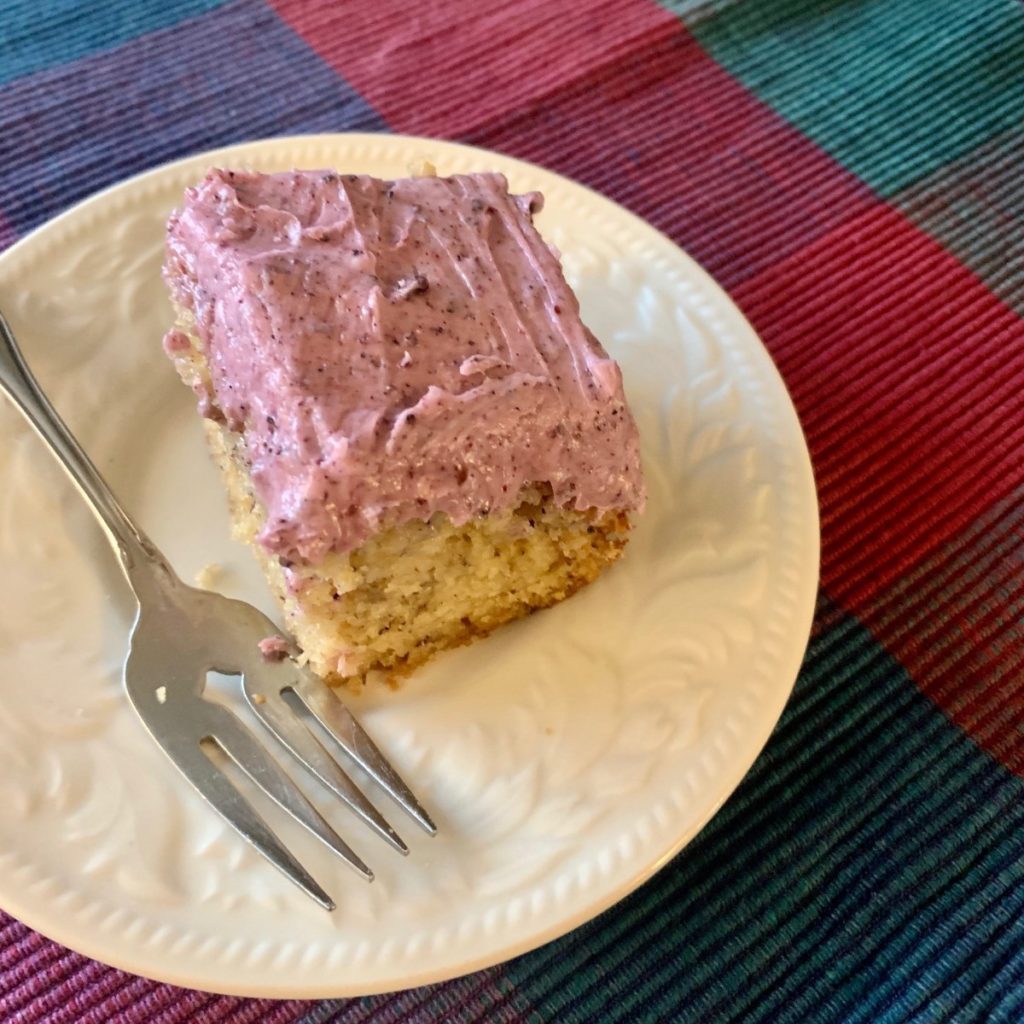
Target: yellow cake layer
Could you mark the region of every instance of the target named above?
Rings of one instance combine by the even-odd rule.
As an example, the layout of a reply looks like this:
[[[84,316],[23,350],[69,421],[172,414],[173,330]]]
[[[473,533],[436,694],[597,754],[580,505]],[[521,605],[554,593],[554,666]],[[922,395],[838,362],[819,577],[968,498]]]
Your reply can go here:
[[[469,642],[510,621],[560,601],[596,577],[623,552],[630,524],[625,513],[560,509],[549,500],[550,490],[541,483],[524,489],[515,510],[478,517],[461,526],[454,526],[445,514],[437,513],[427,522],[414,521],[385,529],[351,553],[332,553],[317,565],[291,564],[291,589],[279,559],[265,550],[257,539],[265,521],[265,510],[253,490],[243,436],[209,418],[205,422],[208,445],[227,485],[234,535],[252,547],[283,610],[286,623],[314,671],[331,683],[359,684],[378,672],[393,680],[442,650]],[[184,382],[205,392],[209,374],[197,339],[190,334],[192,349],[174,359]]]

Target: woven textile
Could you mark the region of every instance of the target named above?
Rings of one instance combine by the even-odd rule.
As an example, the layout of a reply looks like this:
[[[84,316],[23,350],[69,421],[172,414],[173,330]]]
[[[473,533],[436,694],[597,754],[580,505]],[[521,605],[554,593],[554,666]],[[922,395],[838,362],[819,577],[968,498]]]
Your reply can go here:
[[[242,139],[316,131],[379,130],[459,139],[535,161],[602,191],[663,230],[715,274],[758,329],[786,379],[808,436],[820,493],[823,536],[822,588],[810,647],[793,699],[764,754],[724,810],[684,852],[631,898],[559,941],[497,968],[440,986],[360,1000],[293,1004],[223,998],[166,987],[90,962],[0,915],[0,1021],[275,1022],[1024,1021],[1024,163],[1024,6],[1016,0],[523,0],[481,5],[459,0],[108,0],[6,0],[0,31],[0,246],[8,244],[88,193],[171,158]]]

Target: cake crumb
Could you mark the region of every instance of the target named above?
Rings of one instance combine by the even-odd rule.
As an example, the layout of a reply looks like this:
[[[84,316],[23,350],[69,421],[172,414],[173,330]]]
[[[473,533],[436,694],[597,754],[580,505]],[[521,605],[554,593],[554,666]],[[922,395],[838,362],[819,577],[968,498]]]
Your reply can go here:
[[[196,586],[205,590],[213,590],[222,572],[222,566],[218,563],[208,563],[197,572],[194,578]]]
[[[271,635],[259,641],[257,645],[264,660],[275,662],[281,661],[286,658],[289,652],[289,647],[287,641],[279,635]]]
[[[257,705],[262,705],[266,703],[266,698],[263,694],[257,693],[253,694],[251,698],[253,703]]]

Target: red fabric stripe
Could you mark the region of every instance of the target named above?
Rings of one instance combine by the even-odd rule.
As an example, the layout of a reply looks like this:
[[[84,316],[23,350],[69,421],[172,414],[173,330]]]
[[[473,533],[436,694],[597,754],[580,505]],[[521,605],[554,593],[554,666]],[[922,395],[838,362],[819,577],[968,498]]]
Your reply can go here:
[[[456,0],[410,3],[405,0],[377,0],[354,11],[350,5],[302,0],[270,0],[274,9],[317,53],[363,95],[397,132],[453,137],[514,110],[533,109],[538,101],[570,81],[647,47],[677,28],[676,18],[651,0],[576,0],[555,4],[547,0],[519,0],[482,6]]]
[[[919,687],[985,750],[1024,777],[1024,703],[1021,699],[1024,662],[1024,564],[1018,556],[1024,542],[1024,514],[1018,492],[919,565],[912,575],[867,604],[862,613],[873,632],[911,673]]]
[[[714,62],[679,24],[673,33],[611,69],[601,68],[582,76],[534,110],[516,113],[468,134],[469,141],[541,163],[594,187],[626,205],[678,241],[724,283],[730,286],[771,266],[785,256],[875,203],[867,188],[751,94]]]
[[[1024,392],[1020,369],[1024,362],[1024,323],[955,258],[893,210],[878,205],[738,288],[735,295],[764,336],[789,384],[804,423],[818,475],[823,527],[823,578],[831,593],[857,614],[866,613],[873,598],[1024,481]]]

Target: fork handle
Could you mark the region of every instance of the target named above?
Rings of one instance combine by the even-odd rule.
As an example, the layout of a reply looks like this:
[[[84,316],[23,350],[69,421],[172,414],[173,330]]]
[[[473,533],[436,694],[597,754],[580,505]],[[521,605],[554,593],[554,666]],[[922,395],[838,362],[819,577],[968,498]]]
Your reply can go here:
[[[6,394],[57,458],[93,511],[118,554],[125,574],[145,563],[150,563],[170,572],[165,559],[155,546],[129,516],[43,392],[24,359],[6,320],[0,312],[0,390]]]

